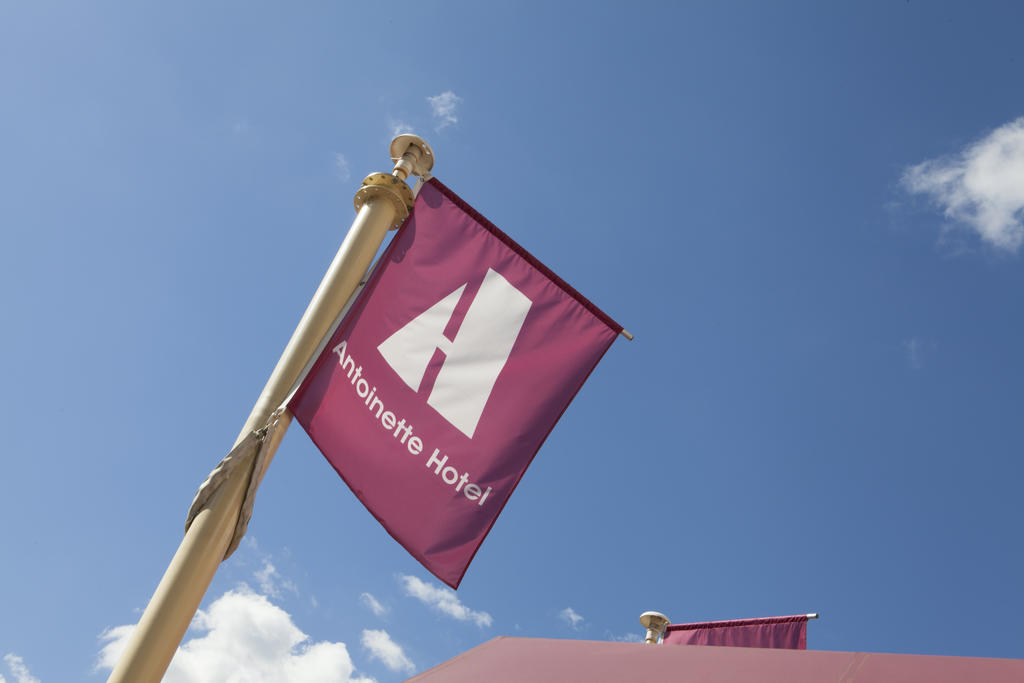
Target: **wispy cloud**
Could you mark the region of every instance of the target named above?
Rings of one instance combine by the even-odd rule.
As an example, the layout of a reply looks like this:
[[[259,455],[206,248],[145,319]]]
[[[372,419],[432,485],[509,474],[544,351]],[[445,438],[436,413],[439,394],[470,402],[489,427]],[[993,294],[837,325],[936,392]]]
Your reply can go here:
[[[351,173],[349,164],[345,156],[340,153],[334,153],[334,160],[335,170],[339,179],[343,182],[347,182],[351,177]]]
[[[282,577],[268,558],[264,558],[262,568],[253,573],[261,592],[271,597],[277,598],[281,598],[281,588],[298,595],[298,587],[291,581]]]
[[[1024,116],[998,128],[953,156],[929,160],[908,168],[901,180],[908,191],[927,195],[939,206],[950,220],[975,232],[982,240],[999,249],[1016,252],[1024,240]]]
[[[26,666],[22,657],[9,652],[3,659],[7,664],[14,679],[14,683],[40,683],[40,680],[31,674]],[[0,683],[4,683],[5,679],[0,673]]]
[[[439,95],[426,97],[429,103],[436,123],[435,130],[439,131],[446,127],[457,123],[456,109],[462,99],[449,89]]]
[[[585,619],[571,607],[567,607],[559,613],[559,617],[569,625],[573,630],[579,630],[581,624]]]
[[[398,120],[390,120],[390,125],[392,133],[392,136],[397,136],[401,134],[413,132],[413,127],[404,121]]]
[[[487,612],[473,610],[462,604],[454,591],[444,587],[431,585],[411,575],[400,575],[399,580],[406,594],[417,599],[436,610],[458,620],[474,622],[479,627],[491,626],[493,619]]]
[[[904,340],[903,345],[906,352],[907,358],[910,365],[913,369],[921,369],[924,363],[922,346],[921,341],[917,338],[913,338],[908,340]]]
[[[902,344],[908,364],[912,369],[917,370],[924,368],[928,356],[935,348],[935,343],[927,341],[918,337],[903,340]]]
[[[363,592],[360,596],[360,600],[362,604],[372,611],[374,615],[379,617],[384,615],[388,612],[388,608],[381,603],[371,594],[367,592]]]
[[[630,632],[625,634],[619,635],[612,634],[608,632],[608,639],[619,642],[635,642],[637,643],[644,642],[644,636],[636,632]]]
[[[163,679],[164,683],[211,683],[230,680],[291,682],[320,681],[327,683],[373,683],[374,679],[355,675],[355,669],[344,642],[314,642],[296,626],[288,613],[244,585],[226,593],[213,602],[207,610],[197,612],[189,631],[200,633],[179,647]],[[100,637],[102,645],[96,669],[113,669],[136,625],[125,625],[107,629]]]
[[[410,673],[416,671],[413,663],[405,654],[401,646],[394,642],[385,630],[362,630],[361,642],[364,648],[368,650],[371,658],[380,660],[390,671]]]

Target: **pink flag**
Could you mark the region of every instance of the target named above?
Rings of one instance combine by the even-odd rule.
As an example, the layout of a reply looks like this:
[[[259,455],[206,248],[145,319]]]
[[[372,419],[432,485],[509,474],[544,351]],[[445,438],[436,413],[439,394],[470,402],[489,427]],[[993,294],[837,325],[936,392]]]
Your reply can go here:
[[[422,187],[411,215],[394,238],[355,305],[339,327],[290,404],[291,411],[345,482],[394,538],[439,579],[456,588],[475,553],[551,429],[622,328],[434,178]]]
[[[797,649],[806,649],[806,635],[807,615],[796,615],[779,617],[669,625],[662,641],[666,644],[706,645]]]

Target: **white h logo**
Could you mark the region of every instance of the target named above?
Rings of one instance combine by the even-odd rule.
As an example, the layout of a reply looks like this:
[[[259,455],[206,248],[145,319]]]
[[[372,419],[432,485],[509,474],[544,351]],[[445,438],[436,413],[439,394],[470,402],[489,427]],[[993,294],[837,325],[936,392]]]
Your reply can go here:
[[[469,308],[454,340],[447,339],[444,332],[465,289],[463,285],[419,315],[379,345],[378,350],[387,362],[411,389],[418,391],[431,358],[438,348],[446,355],[427,402],[455,427],[471,439],[495,383],[506,363],[532,303],[527,297],[493,269],[488,269],[481,286]]]

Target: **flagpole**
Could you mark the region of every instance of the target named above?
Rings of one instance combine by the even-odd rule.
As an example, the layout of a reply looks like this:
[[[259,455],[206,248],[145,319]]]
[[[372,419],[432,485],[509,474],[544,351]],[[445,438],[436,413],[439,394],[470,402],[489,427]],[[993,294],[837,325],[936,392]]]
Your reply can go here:
[[[390,151],[395,164],[392,174],[376,173],[367,176],[354,198],[357,216],[258,399],[235,444],[251,432],[262,428],[289,394],[307,364],[370,265],[388,230],[399,226],[412,207],[413,195],[405,180],[409,175],[422,175],[433,167],[433,152],[425,141],[414,135],[400,135],[392,141]],[[165,672],[233,538],[243,498],[253,475],[254,456],[249,456],[232,473],[193,520],[111,674],[107,683],[157,683]],[[266,448],[268,464],[289,422],[291,417],[286,410]]]

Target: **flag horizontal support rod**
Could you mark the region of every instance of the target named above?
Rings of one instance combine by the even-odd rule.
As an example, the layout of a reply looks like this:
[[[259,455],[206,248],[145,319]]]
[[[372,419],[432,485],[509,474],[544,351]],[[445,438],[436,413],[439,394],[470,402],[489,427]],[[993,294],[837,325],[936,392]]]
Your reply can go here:
[[[817,619],[819,618],[819,614],[817,613],[809,613],[805,615],[807,619]]]
[[[631,333],[624,329],[622,329],[620,333],[620,334],[628,340],[631,341],[635,338],[634,337]]]
[[[272,413],[283,403],[370,265],[388,230],[400,224],[412,206],[411,191],[403,180],[409,175],[431,170],[434,154],[427,143],[414,135],[402,135],[391,143],[391,157],[397,164],[392,174],[370,174],[354,197],[358,214],[281,356],[234,445],[266,424]],[[240,464],[209,500],[208,505],[195,516],[111,674],[107,683],[158,683],[165,672],[233,538],[242,502],[253,475],[254,457]],[[286,410],[266,456],[268,464],[291,419]]]

